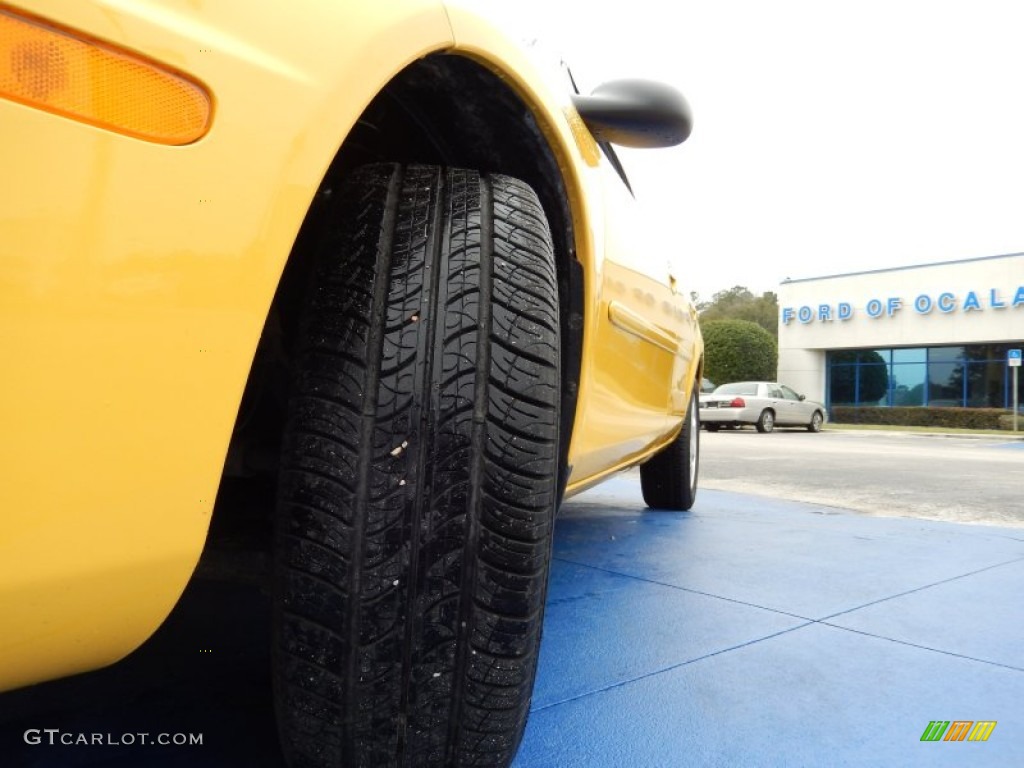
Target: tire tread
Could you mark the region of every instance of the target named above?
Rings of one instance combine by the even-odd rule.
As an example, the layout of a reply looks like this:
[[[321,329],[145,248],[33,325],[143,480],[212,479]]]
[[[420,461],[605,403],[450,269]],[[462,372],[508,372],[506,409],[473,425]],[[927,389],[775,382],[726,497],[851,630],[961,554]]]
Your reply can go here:
[[[508,177],[422,166],[371,166],[358,172],[342,192],[338,224],[323,246],[324,263],[315,282],[286,433],[279,497],[275,624],[275,684],[285,752],[294,765],[509,765],[525,726],[537,660],[558,477],[559,315],[553,249],[542,210],[529,186]]]

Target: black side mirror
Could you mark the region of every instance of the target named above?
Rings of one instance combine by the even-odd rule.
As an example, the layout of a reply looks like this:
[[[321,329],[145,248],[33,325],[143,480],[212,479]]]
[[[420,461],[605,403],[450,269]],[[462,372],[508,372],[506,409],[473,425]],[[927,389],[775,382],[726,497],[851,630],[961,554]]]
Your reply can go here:
[[[800,401],[804,401],[806,398],[807,397],[803,394],[800,394],[799,393],[798,398]]]
[[[672,87],[658,82],[635,79],[611,81],[598,86],[590,96],[574,95],[572,100],[583,121],[598,142],[607,142],[625,147],[644,148],[668,147],[682,143],[691,133],[693,120],[690,108],[684,97]]]

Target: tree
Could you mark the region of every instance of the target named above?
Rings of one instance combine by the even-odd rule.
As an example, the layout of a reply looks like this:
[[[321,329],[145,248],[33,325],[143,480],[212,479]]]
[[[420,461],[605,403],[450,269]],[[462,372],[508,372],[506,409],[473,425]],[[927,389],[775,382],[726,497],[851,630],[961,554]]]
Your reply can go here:
[[[748,380],[775,380],[778,358],[778,349],[776,339],[757,323],[744,320],[713,320],[705,323],[702,315],[701,326],[705,344],[705,364],[704,375],[717,384]]]
[[[777,339],[778,331],[778,304],[777,295],[773,292],[765,292],[760,296],[756,296],[744,286],[734,286],[733,288],[716,292],[710,302],[701,302],[697,294],[691,294],[702,322],[729,319],[744,320],[756,323]]]

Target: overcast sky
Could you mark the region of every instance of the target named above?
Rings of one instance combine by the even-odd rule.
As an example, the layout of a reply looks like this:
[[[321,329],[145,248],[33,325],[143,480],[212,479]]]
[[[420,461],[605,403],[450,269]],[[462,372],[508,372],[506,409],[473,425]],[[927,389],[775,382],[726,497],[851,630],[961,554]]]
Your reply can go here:
[[[678,231],[679,248],[693,260],[688,285],[703,297],[740,283],[757,292],[776,289],[780,280],[1024,251],[1024,3],[984,0],[967,2],[783,0],[717,0],[666,2],[635,0],[607,5],[575,0],[520,0],[512,5],[549,45],[563,51],[584,90],[615,77],[643,76],[674,83],[687,96],[695,115],[694,133],[684,145],[668,150],[622,150],[638,198]]]

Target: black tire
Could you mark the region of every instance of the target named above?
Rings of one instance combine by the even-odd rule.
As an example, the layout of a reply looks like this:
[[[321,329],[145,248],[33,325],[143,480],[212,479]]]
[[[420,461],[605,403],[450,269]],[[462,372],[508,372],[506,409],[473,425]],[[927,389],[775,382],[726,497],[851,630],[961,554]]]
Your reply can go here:
[[[683,511],[689,510],[695,502],[698,487],[700,440],[699,406],[695,389],[691,399],[682,429],[674,441],[640,467],[642,496],[645,502],[650,508]]]
[[[755,425],[758,432],[763,433],[769,433],[773,431],[775,424],[775,413],[770,409],[764,409],[761,413]]]
[[[536,668],[549,563],[558,474],[559,308],[550,232],[537,198],[527,185],[508,177],[426,167],[387,166],[360,168],[340,192],[334,228],[321,247],[319,272],[310,294],[284,442],[275,530],[274,688],[282,746],[292,766],[506,766],[511,762],[525,727]]]
[[[821,431],[824,418],[822,412],[817,410],[813,414],[807,428],[809,432],[816,433]]]
[[[707,423],[703,425],[707,431],[712,432],[717,432],[721,428],[720,424],[716,423]]]

